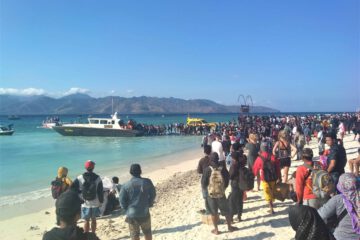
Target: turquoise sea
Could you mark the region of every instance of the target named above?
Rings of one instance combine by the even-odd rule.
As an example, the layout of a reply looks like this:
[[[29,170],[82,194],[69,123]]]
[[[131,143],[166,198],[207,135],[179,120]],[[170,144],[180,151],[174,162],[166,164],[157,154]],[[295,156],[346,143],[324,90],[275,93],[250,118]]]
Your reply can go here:
[[[69,170],[69,175],[72,180],[84,171],[83,165],[86,160],[90,159],[96,162],[95,172],[103,176],[118,176],[125,181],[128,177],[128,171],[130,164],[135,162],[140,163],[145,171],[177,161],[175,155],[196,150],[200,152],[201,136],[164,136],[125,138],[95,137],[65,137],[50,129],[40,128],[42,121],[48,116],[21,116],[21,120],[8,120],[6,116],[1,116],[0,121],[2,125],[14,124],[15,133],[11,136],[0,136],[0,207],[11,205],[50,196],[49,184],[55,177],[59,166],[66,166]],[[179,115],[137,115],[121,116],[125,119],[130,118],[143,123],[154,124],[185,123],[187,114]],[[209,121],[229,121],[238,116],[234,114],[212,114],[206,115],[198,114],[191,117],[202,117]],[[63,122],[86,121],[87,116],[82,117],[76,116],[59,116]],[[103,115],[104,118],[110,115]]]
[[[131,163],[141,163],[144,173],[160,167],[176,163],[180,159],[184,159],[183,155],[187,154],[186,158],[190,160],[192,156],[201,154],[201,136],[163,136],[124,138],[96,137],[65,137],[50,129],[39,128],[47,116],[21,116],[20,120],[8,120],[6,116],[0,116],[1,125],[14,124],[15,133],[11,136],[0,136],[0,208],[16,204],[51,196],[49,188],[50,183],[56,176],[58,167],[65,166],[69,169],[69,177],[73,179],[84,171],[83,165],[86,160],[90,159],[96,162],[95,172],[103,176],[118,176],[122,182],[129,178],[128,170]],[[137,122],[153,124],[185,123],[187,114],[160,115],[156,114],[154,115],[121,115],[123,119],[134,118]],[[226,122],[237,118],[238,114],[192,114],[191,117],[200,117],[205,119],[209,122]],[[59,116],[62,122],[87,121],[87,116]],[[303,115],[307,113],[297,113],[293,115]],[[108,117],[111,115],[103,115],[100,117]]]

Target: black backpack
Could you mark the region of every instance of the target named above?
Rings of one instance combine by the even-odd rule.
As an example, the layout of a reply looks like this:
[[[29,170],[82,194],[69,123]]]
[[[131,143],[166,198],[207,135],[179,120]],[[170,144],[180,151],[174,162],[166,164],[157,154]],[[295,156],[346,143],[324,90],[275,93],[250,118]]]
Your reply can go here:
[[[260,155],[261,160],[262,158],[263,164],[263,175],[265,182],[269,182],[276,181],[278,178],[276,171],[276,169],[275,164],[272,163],[270,159],[271,155],[269,153],[269,158],[267,159]]]
[[[346,151],[344,147],[342,145],[338,144],[338,155],[339,165],[342,171],[343,171],[347,163],[347,158]]]
[[[240,190],[244,191],[248,191],[253,189],[254,187],[254,180],[255,178],[253,173],[249,169],[245,167],[241,167],[239,170],[239,186]]]
[[[82,192],[83,199],[86,200],[90,201],[95,199],[96,198],[97,190],[97,186],[96,182],[97,178],[93,179],[94,178],[85,178],[84,176],[84,180]]]
[[[51,182],[51,190],[52,196],[55,200],[56,199],[61,195],[62,191],[62,187],[63,183],[61,179],[57,178]]]

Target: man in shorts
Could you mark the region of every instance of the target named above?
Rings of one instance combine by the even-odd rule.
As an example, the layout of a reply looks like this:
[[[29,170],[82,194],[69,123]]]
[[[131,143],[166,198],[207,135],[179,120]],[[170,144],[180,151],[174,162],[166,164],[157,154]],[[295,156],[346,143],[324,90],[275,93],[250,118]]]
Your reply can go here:
[[[206,200],[208,205],[214,227],[214,228],[211,232],[216,235],[220,233],[218,229],[218,222],[219,218],[218,211],[220,208],[221,215],[225,216],[229,231],[231,232],[237,229],[231,225],[231,217],[229,211],[229,205],[225,195],[225,190],[229,183],[229,174],[226,168],[219,163],[219,158],[218,153],[214,152],[209,155],[210,165],[204,171],[202,176],[201,183],[203,189],[208,189],[208,195]],[[217,175],[217,179],[215,179],[215,174]],[[215,185],[219,184],[219,186]]]
[[[100,217],[100,207],[102,204],[104,199],[103,196],[103,186],[101,178],[96,174],[93,171],[95,167],[95,162],[89,160],[85,162],[85,169],[87,170],[83,175],[78,176],[71,187],[73,190],[80,192],[80,196],[84,202],[82,205],[81,214],[81,218],[85,220],[84,227],[84,232],[89,232],[90,228],[90,219],[91,221],[91,232],[95,233],[97,225],[96,221],[96,217]]]
[[[132,176],[132,178],[122,186],[120,193],[120,204],[122,208],[126,210],[126,221],[129,225],[130,236],[132,240],[140,240],[140,227],[145,237],[145,240],[152,240],[151,220],[149,208],[153,206],[154,201],[156,194],[155,188],[151,180],[146,178],[141,177],[142,170],[140,164],[132,164],[130,168],[130,173]]]

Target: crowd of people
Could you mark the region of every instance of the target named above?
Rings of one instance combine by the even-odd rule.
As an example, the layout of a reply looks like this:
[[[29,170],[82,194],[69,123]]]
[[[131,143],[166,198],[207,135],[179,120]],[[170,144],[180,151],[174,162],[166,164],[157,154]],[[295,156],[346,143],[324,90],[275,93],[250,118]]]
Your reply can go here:
[[[45,233],[42,240],[52,240],[56,239],[63,240],[96,240],[100,239],[96,235],[97,224],[96,219],[100,216],[107,215],[113,210],[120,207],[126,211],[126,222],[128,223],[130,235],[132,239],[140,239],[140,227],[143,232],[146,240],[151,240],[152,238],[150,213],[149,208],[153,205],[156,195],[156,191],[154,186],[150,179],[140,177],[142,173],[140,164],[132,164],[130,168],[131,179],[120,186],[118,177],[113,177],[111,181],[106,177],[102,178],[94,172],[95,162],[88,160],[84,166],[86,171],[80,175],[72,182],[68,176],[68,169],[65,167],[60,167],[56,178],[51,184],[52,195],[56,200],[56,223],[58,226]],[[77,222],[80,218],[84,220],[84,228],[77,227]]]
[[[233,225],[235,216],[238,222],[242,221],[243,206],[247,191],[262,191],[269,208],[269,214],[276,214],[274,202],[278,194],[286,193],[281,197],[292,199],[296,204],[289,208],[289,222],[296,232],[295,239],[360,239],[360,191],[359,175],[360,149],[358,158],[348,160],[342,142],[345,132],[350,130],[360,142],[360,115],[345,114],[343,115],[323,115],[299,117],[287,116],[282,117],[268,116],[240,116],[238,120],[219,124],[216,129],[192,128],[192,134],[205,134],[202,141],[204,156],[198,163],[197,171],[201,176],[201,188],[205,209],[200,212],[210,215],[213,226],[212,233],[218,235],[219,213],[225,217],[229,232],[237,230]],[[85,162],[85,172],[77,177],[73,182],[67,177],[68,169],[64,167],[59,168],[58,174],[52,185],[53,196],[56,200],[57,227],[44,234],[43,239],[96,239],[97,217],[120,207],[125,210],[131,239],[140,239],[140,228],[146,240],[152,239],[150,209],[153,205],[156,194],[155,188],[150,179],[140,177],[142,173],[140,164],[131,164],[130,169],[131,179],[120,186],[117,176],[111,180],[101,177],[94,172],[95,163],[89,160]],[[319,159],[315,160],[313,150],[307,147],[312,137],[318,142]],[[304,161],[289,178],[289,170],[293,159]],[[84,228],[77,227],[77,222],[80,217],[84,220]],[[351,173],[345,173],[345,167],[348,162]],[[229,196],[224,192],[229,185],[231,189]],[[172,131],[171,127],[165,131]]]
[[[354,135],[354,140],[359,137],[359,124],[360,116],[353,114],[338,115],[276,118],[249,116],[240,117],[238,123],[232,122],[221,126],[220,131],[209,134],[203,138],[204,156],[199,162],[198,173],[202,174],[201,187],[205,205],[204,214],[210,214],[214,228],[211,232],[215,234],[219,234],[217,223],[218,219],[218,208],[226,220],[230,231],[235,230],[231,226],[233,216],[237,215],[240,222],[243,208],[243,197],[248,190],[257,191],[263,190],[264,199],[268,202],[270,214],[275,214],[273,202],[278,195],[284,192],[286,196],[281,197],[291,199],[297,204],[288,211],[291,225],[296,232],[295,239],[360,239],[360,233],[360,190],[359,167],[360,157],[347,161],[346,153],[342,142],[346,130],[351,129]],[[293,179],[289,180],[289,169],[293,158],[304,161],[292,175]],[[313,150],[306,147],[314,136],[318,143],[319,159],[315,159]],[[225,189],[229,184],[231,188],[229,196],[225,197]],[[345,167],[348,162],[351,173],[345,173]],[[255,177],[257,185],[255,189],[254,182]]]

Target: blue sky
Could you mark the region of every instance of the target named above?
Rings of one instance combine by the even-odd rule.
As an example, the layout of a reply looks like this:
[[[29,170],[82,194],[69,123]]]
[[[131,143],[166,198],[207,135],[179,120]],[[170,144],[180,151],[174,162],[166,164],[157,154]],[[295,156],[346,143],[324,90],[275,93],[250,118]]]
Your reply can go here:
[[[353,111],[360,106],[360,1],[355,0],[337,1],[240,1],[120,1],[116,0],[96,1],[1,0],[0,25],[1,30],[0,49],[0,93],[63,95],[76,92],[86,92],[95,97],[114,95],[127,97],[138,96],[176,97],[187,99],[205,98],[224,104],[237,104],[238,94],[251,95],[255,105],[262,105],[276,108],[282,111]]]

